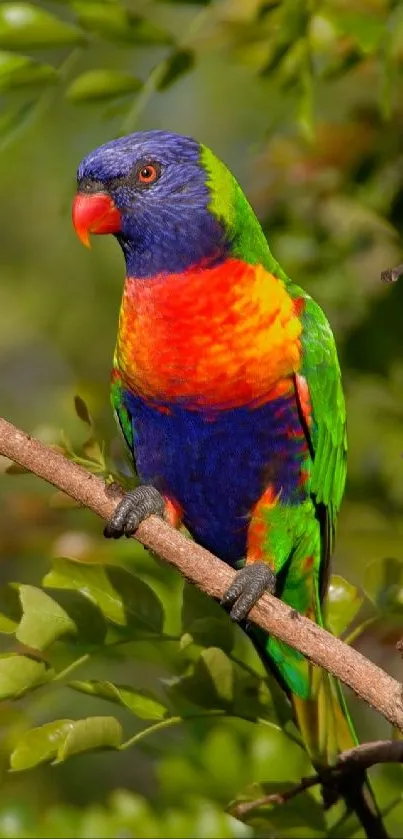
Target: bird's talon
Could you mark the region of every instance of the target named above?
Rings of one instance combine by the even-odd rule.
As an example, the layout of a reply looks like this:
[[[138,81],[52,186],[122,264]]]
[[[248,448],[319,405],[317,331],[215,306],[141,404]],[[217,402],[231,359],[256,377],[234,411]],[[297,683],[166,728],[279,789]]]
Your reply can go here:
[[[233,582],[221,600],[221,605],[226,608],[231,607],[230,612],[230,616],[234,621],[239,622],[245,619],[251,609],[261,597],[266,590],[274,594],[276,581],[274,572],[265,562],[256,562],[252,564],[246,565],[236,574]]]
[[[150,486],[140,486],[135,489],[126,493],[115,509],[115,510],[104,529],[104,537],[117,539],[124,535],[128,538],[136,531],[142,521],[152,515],[157,515],[163,517],[165,509],[164,499],[154,487]]]

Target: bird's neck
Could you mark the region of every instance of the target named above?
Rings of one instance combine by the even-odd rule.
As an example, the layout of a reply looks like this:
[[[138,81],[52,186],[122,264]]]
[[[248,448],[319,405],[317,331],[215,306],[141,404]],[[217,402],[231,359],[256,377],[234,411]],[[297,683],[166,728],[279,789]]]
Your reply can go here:
[[[179,274],[161,275],[150,279],[127,278],[123,295],[115,360],[127,388],[152,400],[167,405],[178,402],[194,407],[229,407],[237,405],[258,404],[288,377],[298,368],[300,353],[299,337],[301,329],[298,313],[284,283],[260,265],[250,265],[238,259],[230,259],[214,267],[200,267]]]
[[[116,235],[126,261],[126,276],[139,279],[157,278],[161,275],[194,275],[201,268],[212,268],[232,259],[253,265],[263,265],[270,273],[288,283],[287,276],[272,254],[261,225],[242,191],[230,175],[234,193],[228,203],[231,208],[226,217],[220,201],[213,203],[211,209],[190,207],[187,220],[180,217],[173,223],[174,207],[160,209],[157,225],[148,224],[145,229],[138,230],[136,215],[126,222],[126,233]]]
[[[137,249],[131,247],[130,242],[125,247],[121,246],[124,253],[126,265],[126,278],[132,278],[137,281],[143,282],[152,278],[152,282],[162,274],[170,276],[185,273],[192,273],[194,266],[192,261],[192,268],[188,268],[189,258],[183,249],[179,249],[174,255],[166,253],[161,249],[158,253],[150,251],[148,254],[143,254],[140,260]],[[197,267],[201,265],[205,268],[213,267],[220,264],[226,260],[228,254],[223,249],[217,248],[206,256],[202,256],[201,260],[197,263]]]

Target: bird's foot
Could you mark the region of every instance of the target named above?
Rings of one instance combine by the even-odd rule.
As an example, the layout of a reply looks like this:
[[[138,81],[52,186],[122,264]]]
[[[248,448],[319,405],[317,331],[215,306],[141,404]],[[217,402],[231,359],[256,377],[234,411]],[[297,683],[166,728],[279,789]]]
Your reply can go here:
[[[152,486],[140,486],[133,490],[126,493],[114,511],[104,530],[104,537],[117,539],[124,535],[129,538],[137,529],[142,521],[152,515],[164,516],[165,508],[165,503],[161,494]]]
[[[256,561],[256,562],[246,565],[238,571],[233,582],[221,600],[221,605],[226,608],[230,607],[230,616],[234,621],[239,622],[245,620],[249,612],[266,590],[272,594],[275,592],[276,584],[276,579],[275,574],[268,564],[264,562]]]

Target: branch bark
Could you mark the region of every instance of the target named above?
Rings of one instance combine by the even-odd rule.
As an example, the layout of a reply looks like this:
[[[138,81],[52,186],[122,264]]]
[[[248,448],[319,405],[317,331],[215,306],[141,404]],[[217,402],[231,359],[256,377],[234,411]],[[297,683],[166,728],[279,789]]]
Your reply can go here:
[[[357,695],[380,713],[393,725],[403,731],[403,694],[402,685],[357,651],[301,615],[273,596],[265,594],[250,612],[249,620],[301,652],[314,663],[324,668],[353,690]],[[110,518],[120,496],[110,493],[102,480],[67,459],[61,454],[28,435],[0,417],[0,453],[19,464],[65,493],[104,519]],[[166,561],[177,568],[188,580],[210,596],[220,599],[233,580],[235,571],[219,559],[175,530],[157,517],[152,516],[140,525],[135,538]]]
[[[231,811],[235,817],[240,818],[263,806],[284,804],[303,792],[319,784],[323,785],[324,781],[333,782],[342,774],[346,775],[359,769],[366,770],[379,763],[403,763],[403,741],[385,740],[387,741],[375,741],[359,745],[340,754],[334,766],[312,776],[304,778],[298,783],[281,793],[274,793],[251,801],[241,802],[235,805]]]

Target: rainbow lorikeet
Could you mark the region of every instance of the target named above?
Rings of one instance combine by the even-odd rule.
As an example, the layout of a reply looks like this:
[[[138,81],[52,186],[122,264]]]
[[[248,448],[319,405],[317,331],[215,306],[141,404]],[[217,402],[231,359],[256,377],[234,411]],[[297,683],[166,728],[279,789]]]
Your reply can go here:
[[[133,533],[142,519],[154,512],[178,527],[182,521],[196,540],[231,565],[241,568],[224,600],[235,620],[244,621],[253,603],[269,588],[293,608],[322,624],[321,602],[325,592],[337,518],[346,478],[346,413],[335,342],[327,318],[313,299],[289,279],[272,255],[259,222],[234,177],[210,150],[192,138],[151,130],[114,140],[91,152],[80,164],[72,218],[78,235],[87,244],[90,233],[115,235],[125,255],[126,275],[112,375],[112,404],[142,484],[123,498],[104,533],[113,538]],[[295,650],[251,627],[252,637],[291,696],[300,728],[315,765],[325,765],[356,742],[338,684]]]

